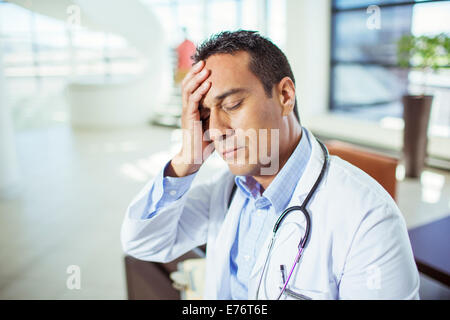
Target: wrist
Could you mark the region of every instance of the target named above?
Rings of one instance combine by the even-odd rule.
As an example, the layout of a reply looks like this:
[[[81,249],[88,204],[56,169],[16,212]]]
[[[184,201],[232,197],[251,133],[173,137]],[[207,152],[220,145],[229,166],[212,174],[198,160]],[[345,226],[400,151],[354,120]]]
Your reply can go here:
[[[176,177],[184,177],[194,173],[198,171],[201,165],[202,164],[193,164],[186,161],[181,154],[177,154],[170,162],[168,166],[166,168],[164,174],[164,176]]]

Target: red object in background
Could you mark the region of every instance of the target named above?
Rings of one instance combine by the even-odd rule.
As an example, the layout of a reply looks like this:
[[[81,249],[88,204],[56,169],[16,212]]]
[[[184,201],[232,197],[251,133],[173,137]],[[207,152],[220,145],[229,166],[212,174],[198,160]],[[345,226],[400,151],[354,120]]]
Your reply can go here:
[[[182,71],[188,71],[191,67],[193,62],[194,61],[190,58],[195,54],[196,48],[195,44],[191,41],[187,39],[186,39],[177,47],[178,61],[177,66],[177,70]]]

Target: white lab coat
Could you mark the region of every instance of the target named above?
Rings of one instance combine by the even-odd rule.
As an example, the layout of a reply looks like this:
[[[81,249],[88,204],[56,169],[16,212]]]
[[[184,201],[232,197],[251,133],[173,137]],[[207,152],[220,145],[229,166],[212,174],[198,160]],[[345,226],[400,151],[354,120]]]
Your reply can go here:
[[[413,256],[404,219],[392,198],[376,181],[362,171],[336,156],[331,156],[328,170],[310,202],[311,228],[310,239],[301,259],[293,274],[288,287],[293,291],[315,299],[418,299],[419,277]],[[149,182],[129,205],[122,226],[121,239],[124,252],[141,260],[160,262],[169,262],[197,246],[207,243],[205,286],[204,299],[229,299],[230,282],[229,255],[236,233],[243,197],[236,196],[227,213],[227,203],[235,177],[227,170],[223,171],[206,183],[194,186],[180,198],[162,208],[150,219],[142,219],[153,181]],[[259,299],[274,299],[280,291],[281,279],[280,265],[285,264],[288,273],[296,256],[299,240],[303,235],[305,223],[303,213],[294,211],[286,217],[278,233],[259,292]],[[306,168],[296,187],[288,206],[300,205],[318,177],[324,161],[324,155],[318,142],[308,130],[304,129],[312,144],[312,153]],[[268,234],[251,273],[248,287],[249,299],[254,299],[272,233]],[[287,295],[281,299],[291,299]]]

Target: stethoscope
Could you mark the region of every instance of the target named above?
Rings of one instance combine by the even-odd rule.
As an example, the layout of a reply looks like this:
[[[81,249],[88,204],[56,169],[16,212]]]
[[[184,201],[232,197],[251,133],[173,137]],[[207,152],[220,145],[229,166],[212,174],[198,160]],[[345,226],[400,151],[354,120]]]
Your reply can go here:
[[[284,266],[280,266],[283,277],[283,286],[277,298],[278,301],[285,291],[295,268],[299,262],[305,247],[310,237],[311,221],[307,206],[323,177],[329,162],[329,154],[327,149],[321,141],[317,140],[319,143],[324,153],[325,159],[320,174],[303,202],[300,206],[292,206],[283,211],[283,212],[277,220],[273,229],[273,234],[269,246],[263,269],[261,274],[256,292],[256,300],[258,299],[260,287],[271,251],[275,241],[276,235],[284,218],[292,211],[299,210],[304,214],[306,221],[305,233],[298,246],[298,251],[291,269],[286,280],[284,276]]]

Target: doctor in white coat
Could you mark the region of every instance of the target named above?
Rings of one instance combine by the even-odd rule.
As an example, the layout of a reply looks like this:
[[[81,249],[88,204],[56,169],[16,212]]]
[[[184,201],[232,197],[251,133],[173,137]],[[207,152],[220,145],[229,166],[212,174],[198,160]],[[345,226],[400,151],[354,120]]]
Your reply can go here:
[[[254,32],[239,31],[219,33],[199,47],[195,58],[197,62],[183,81],[182,150],[162,168],[159,174],[145,185],[128,207],[121,230],[122,247],[126,253],[139,259],[167,263],[199,245],[207,244],[204,299],[277,299],[285,281],[280,266],[290,272],[306,227],[305,217],[299,210],[289,213],[278,228],[272,250],[268,250],[272,235],[273,224],[285,208],[301,205],[317,180],[326,160],[322,148],[310,131],[300,125],[295,94],[294,78],[285,56],[273,43]],[[322,177],[307,206],[311,221],[310,236],[302,255],[280,299],[418,299],[419,278],[402,214],[389,194],[367,174],[338,157],[331,156]],[[227,170],[219,172],[206,183],[198,184],[192,183],[202,163],[215,148],[228,164]],[[235,182],[238,186],[229,207],[230,193]],[[255,206],[262,198],[265,206]]]

